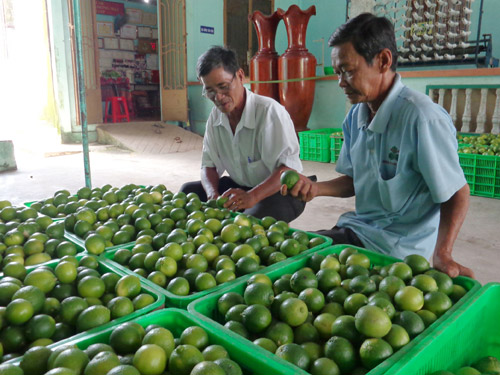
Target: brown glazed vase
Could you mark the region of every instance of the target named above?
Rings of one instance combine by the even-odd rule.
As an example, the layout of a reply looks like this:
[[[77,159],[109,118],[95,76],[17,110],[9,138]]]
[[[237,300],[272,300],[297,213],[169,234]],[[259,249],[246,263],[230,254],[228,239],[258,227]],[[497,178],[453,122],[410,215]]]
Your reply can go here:
[[[248,17],[253,22],[258,38],[258,50],[252,58],[250,62],[250,77],[251,81],[269,81],[278,79],[278,55],[275,49],[275,37],[278,24],[281,19],[277,12],[267,16],[258,11],[256,11]],[[262,95],[267,96],[279,101],[279,88],[277,83],[252,83],[251,88],[252,92]]]
[[[316,9],[314,5],[304,11],[300,9],[297,5],[293,5],[285,12],[281,9],[277,10],[284,22],[288,38],[288,47],[284,54],[279,57],[278,62],[278,72],[279,80],[286,80],[300,78],[315,77],[316,73],[316,58],[307,49],[305,45],[306,41],[306,32],[308,23],[311,16],[316,14]],[[293,121],[296,132],[307,130],[307,124],[311,113],[314,100],[315,80],[303,80],[295,82],[289,82],[279,83],[280,102],[288,111]]]

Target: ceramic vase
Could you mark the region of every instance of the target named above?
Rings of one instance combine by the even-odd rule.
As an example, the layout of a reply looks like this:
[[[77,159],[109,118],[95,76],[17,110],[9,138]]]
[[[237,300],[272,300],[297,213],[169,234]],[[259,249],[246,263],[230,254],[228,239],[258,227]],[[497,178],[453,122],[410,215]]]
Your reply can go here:
[[[279,57],[278,62],[278,74],[279,80],[288,80],[315,77],[316,73],[316,58],[306,49],[306,33],[307,27],[310,17],[316,14],[316,9],[314,5],[303,11],[296,5],[292,5],[286,12],[280,9],[277,11],[283,20],[285,25],[288,38],[288,47],[284,54]],[[307,124],[311,113],[314,100],[315,80],[299,80],[295,82],[287,82],[279,83],[280,103],[284,105],[293,120],[296,132],[307,130]]]
[[[278,79],[278,55],[275,49],[275,38],[277,26],[281,19],[277,11],[270,15],[265,15],[259,11],[255,11],[249,17],[253,24],[256,30],[258,41],[258,50],[252,58],[250,62],[250,77],[251,81],[270,81]],[[277,83],[252,83],[251,88],[252,92],[262,95],[267,96],[279,101],[279,88]]]

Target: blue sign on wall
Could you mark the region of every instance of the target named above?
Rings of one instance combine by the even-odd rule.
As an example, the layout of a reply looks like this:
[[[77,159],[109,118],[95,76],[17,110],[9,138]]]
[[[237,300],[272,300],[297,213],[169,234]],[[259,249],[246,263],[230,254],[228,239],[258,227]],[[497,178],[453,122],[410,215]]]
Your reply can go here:
[[[212,34],[213,36],[214,32],[214,27],[204,26],[200,26],[200,31],[201,33]]]

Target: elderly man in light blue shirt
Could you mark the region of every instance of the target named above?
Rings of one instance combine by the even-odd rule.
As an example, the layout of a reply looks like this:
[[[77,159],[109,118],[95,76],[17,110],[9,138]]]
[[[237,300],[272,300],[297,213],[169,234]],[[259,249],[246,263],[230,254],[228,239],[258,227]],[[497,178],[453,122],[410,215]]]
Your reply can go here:
[[[404,86],[396,72],[397,52],[393,26],[387,19],[365,13],[349,21],[334,32],[329,41],[332,51],[332,64],[339,77],[339,85],[353,105],[343,124],[344,142],[336,168],[344,176],[328,181],[315,183],[303,176],[290,192],[291,196],[299,196],[308,201],[317,196],[356,197],[356,211],[343,214],[334,228],[318,232],[332,237],[335,243],[350,243],[400,258],[413,254],[419,254],[427,258],[433,257],[433,265],[453,277],[460,275],[473,276],[472,270],[455,262],[452,257],[452,248],[468,209],[469,189],[458,160],[455,130],[450,117],[443,108],[434,103],[426,96]],[[286,187],[282,187],[282,193],[286,195]]]

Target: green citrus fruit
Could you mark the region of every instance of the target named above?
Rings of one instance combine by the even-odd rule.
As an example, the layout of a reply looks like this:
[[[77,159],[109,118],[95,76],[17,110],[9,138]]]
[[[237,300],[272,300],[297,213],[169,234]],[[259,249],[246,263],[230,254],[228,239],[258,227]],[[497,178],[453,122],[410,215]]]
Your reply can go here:
[[[310,359],[307,353],[304,348],[297,344],[291,343],[289,344],[285,344],[279,347],[276,351],[275,355],[287,361],[304,370],[308,370],[310,363]]]
[[[167,357],[165,351],[159,346],[155,344],[147,344],[141,346],[134,355],[133,359],[133,363],[134,367],[138,369],[141,375],[158,375],[162,374],[166,367],[167,363]]]
[[[390,319],[388,315],[380,308],[376,306],[368,305],[360,308],[357,312],[355,316],[355,321],[356,329],[361,333],[369,337],[380,338],[388,334],[391,328],[392,324]]]
[[[208,344],[209,338],[208,340],[208,335],[204,329],[196,326],[192,326],[185,329],[181,334],[180,339],[180,343],[183,345],[191,345],[199,349],[199,350],[203,350]]]
[[[361,360],[364,366],[368,368],[368,369],[372,369],[389,357],[393,354],[393,350],[391,346],[387,342],[380,338],[372,338],[364,341],[359,350]]]

